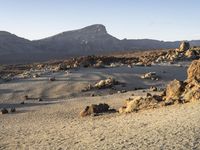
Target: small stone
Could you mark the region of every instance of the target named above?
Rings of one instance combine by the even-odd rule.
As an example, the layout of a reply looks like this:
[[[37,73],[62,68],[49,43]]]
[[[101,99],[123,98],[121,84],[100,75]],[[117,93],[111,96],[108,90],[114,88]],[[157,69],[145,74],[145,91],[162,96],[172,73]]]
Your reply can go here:
[[[11,114],[12,113],[16,112],[16,107],[15,109],[14,107],[10,109]]]
[[[51,77],[50,76],[49,81],[55,81],[56,80],[55,77]]]
[[[38,100],[39,102],[43,101],[42,98],[39,98]]]
[[[24,98],[26,100],[30,99],[29,98],[28,95],[25,95]]]
[[[1,111],[1,114],[8,114],[8,110],[5,108],[4,107]]]
[[[150,91],[157,91],[158,90],[157,87],[153,86],[151,86],[150,89]]]
[[[151,97],[153,96],[149,93],[147,93],[146,95],[147,97]]]
[[[19,104],[25,104],[25,102],[23,101]]]

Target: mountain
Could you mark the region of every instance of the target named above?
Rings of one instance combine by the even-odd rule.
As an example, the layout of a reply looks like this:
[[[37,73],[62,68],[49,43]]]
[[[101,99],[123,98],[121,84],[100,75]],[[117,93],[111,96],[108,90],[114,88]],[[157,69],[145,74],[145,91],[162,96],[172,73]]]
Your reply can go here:
[[[171,42],[167,42],[155,40],[147,39],[137,39],[133,40],[129,39],[120,40],[114,37],[108,33],[105,26],[100,24],[96,24],[81,29],[70,31],[65,32],[46,38],[38,40],[32,41],[22,38],[8,32],[0,31],[0,64],[15,63],[28,63],[40,61],[44,61],[52,59],[59,59],[77,56],[99,54],[103,54],[120,51],[141,50],[155,49],[159,49],[178,48],[180,41]],[[191,45],[200,46],[200,40],[194,40],[190,41]]]
[[[103,52],[108,52],[112,51],[121,50],[123,49],[122,45],[120,44],[120,40],[108,34],[106,30],[105,26],[96,24],[98,25],[94,25],[86,27],[82,29],[71,31],[61,33],[54,36],[43,39],[36,41],[34,41],[34,43],[38,48],[42,48],[46,51],[63,52],[67,53],[69,55],[82,55],[95,54],[99,54]]]

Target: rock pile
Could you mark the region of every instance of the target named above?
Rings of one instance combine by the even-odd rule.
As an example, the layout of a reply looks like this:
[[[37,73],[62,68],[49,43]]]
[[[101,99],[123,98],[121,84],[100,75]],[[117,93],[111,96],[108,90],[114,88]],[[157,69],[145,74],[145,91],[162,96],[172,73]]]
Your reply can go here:
[[[180,60],[191,60],[200,58],[200,48],[192,47],[191,48],[189,42],[182,42],[180,45],[179,49],[171,50],[170,50],[165,54],[158,57],[155,61],[155,63],[168,62],[172,61],[172,62]]]
[[[188,75],[187,80],[183,82],[181,81],[175,80],[173,81],[167,86],[164,98],[164,100],[170,103],[170,104],[179,103],[183,103],[200,100],[200,59],[192,62],[192,63],[188,69],[187,73]]]
[[[98,89],[109,88],[113,86],[114,85],[120,84],[119,83],[119,82],[112,78],[107,78],[109,79],[101,80],[97,83],[94,85],[94,88]]]

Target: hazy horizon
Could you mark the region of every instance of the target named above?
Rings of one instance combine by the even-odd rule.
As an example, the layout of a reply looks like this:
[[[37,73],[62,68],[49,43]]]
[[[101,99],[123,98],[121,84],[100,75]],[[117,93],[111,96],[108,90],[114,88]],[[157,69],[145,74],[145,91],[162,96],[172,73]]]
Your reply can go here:
[[[197,28],[200,26],[200,22],[197,17],[200,13],[197,8],[200,6],[200,1],[196,0],[187,1],[175,0],[164,1],[154,0],[151,1],[139,0],[132,1],[128,0],[121,1],[101,0],[103,1],[91,0],[86,1],[76,0],[73,1],[67,0],[50,1],[46,0],[41,1],[37,0],[33,1],[22,0],[16,1],[7,0],[7,1],[0,0],[1,4],[0,7],[1,11],[0,16],[1,18],[0,31],[6,31],[17,35],[18,36],[31,40],[35,40],[45,38],[66,31],[79,29],[94,24],[102,24],[106,26],[108,33],[120,39],[152,39],[166,41],[195,40],[200,40],[200,30]]]

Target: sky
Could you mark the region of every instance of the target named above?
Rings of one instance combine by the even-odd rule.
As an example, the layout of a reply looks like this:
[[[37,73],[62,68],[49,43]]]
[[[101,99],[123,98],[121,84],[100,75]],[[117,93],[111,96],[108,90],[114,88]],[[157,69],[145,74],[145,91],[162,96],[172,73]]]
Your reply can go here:
[[[77,29],[94,24],[102,24],[106,26],[108,33],[120,39],[155,39],[167,41],[184,40],[191,40],[200,39],[200,0],[0,0],[0,31],[7,31],[22,37],[33,40],[44,38],[65,31]]]

